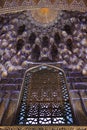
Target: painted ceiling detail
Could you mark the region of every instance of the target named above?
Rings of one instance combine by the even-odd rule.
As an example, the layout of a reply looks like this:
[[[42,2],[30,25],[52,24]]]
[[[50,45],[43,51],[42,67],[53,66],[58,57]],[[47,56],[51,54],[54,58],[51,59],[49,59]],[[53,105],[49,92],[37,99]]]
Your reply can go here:
[[[33,8],[48,7],[53,8],[53,7],[57,9],[58,10],[74,10],[83,11],[87,11],[87,0],[0,0],[0,13],[4,12],[3,13],[7,11],[7,12],[10,11],[10,12],[12,11],[23,10],[21,11],[26,10],[31,10],[29,9]]]

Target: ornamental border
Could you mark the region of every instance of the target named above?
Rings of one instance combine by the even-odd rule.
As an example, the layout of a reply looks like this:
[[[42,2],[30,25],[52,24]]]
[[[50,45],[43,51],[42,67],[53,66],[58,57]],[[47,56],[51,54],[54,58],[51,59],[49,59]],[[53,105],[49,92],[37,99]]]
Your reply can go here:
[[[87,126],[0,126],[0,130],[87,130]]]
[[[43,5],[45,6],[39,5],[31,5],[33,6],[27,5],[19,6],[13,7],[15,6],[7,7],[0,8],[0,14],[13,13],[24,11],[31,10],[35,9],[34,10],[36,9],[43,8],[45,8],[43,7],[47,8],[45,7],[55,9],[59,11],[63,10],[74,11],[87,12],[87,7],[86,6],[76,5],[73,4],[71,5],[66,4],[62,5],[64,4],[60,4],[58,5]]]

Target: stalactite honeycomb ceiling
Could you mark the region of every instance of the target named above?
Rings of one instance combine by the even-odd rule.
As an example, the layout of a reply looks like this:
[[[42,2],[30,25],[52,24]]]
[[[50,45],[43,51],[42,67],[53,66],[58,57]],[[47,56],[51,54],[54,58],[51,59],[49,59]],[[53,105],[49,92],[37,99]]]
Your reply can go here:
[[[87,0],[0,0],[0,13],[4,13],[18,11],[23,10],[21,11],[26,10],[28,10],[36,8],[45,7],[56,8],[58,10],[74,10],[83,11],[87,11]]]

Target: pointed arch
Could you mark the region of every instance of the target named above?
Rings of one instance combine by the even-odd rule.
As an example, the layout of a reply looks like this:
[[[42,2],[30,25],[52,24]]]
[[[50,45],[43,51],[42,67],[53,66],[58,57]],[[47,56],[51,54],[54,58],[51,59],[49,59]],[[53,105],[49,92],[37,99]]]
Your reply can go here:
[[[57,0],[50,0],[50,1],[53,5],[56,1]]]
[[[0,6],[3,8],[6,1],[7,0],[0,0]]]
[[[33,0],[35,4],[38,4],[40,0]]]
[[[67,0],[67,2],[69,5],[75,0]]]
[[[87,0],[83,0],[86,6],[87,6]]]
[[[25,0],[19,0],[17,1],[19,6],[21,6],[24,1]]]

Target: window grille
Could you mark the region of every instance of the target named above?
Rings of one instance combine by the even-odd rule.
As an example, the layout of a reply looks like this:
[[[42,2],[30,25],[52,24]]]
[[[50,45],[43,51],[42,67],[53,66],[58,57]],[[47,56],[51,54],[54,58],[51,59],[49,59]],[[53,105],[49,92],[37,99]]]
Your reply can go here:
[[[64,72],[60,69],[56,69],[52,67],[48,66],[40,66],[26,72],[24,79],[23,86],[21,93],[20,103],[19,110],[16,117],[16,124],[19,125],[71,125],[74,123],[73,118],[72,110],[71,108],[69,96]]]

